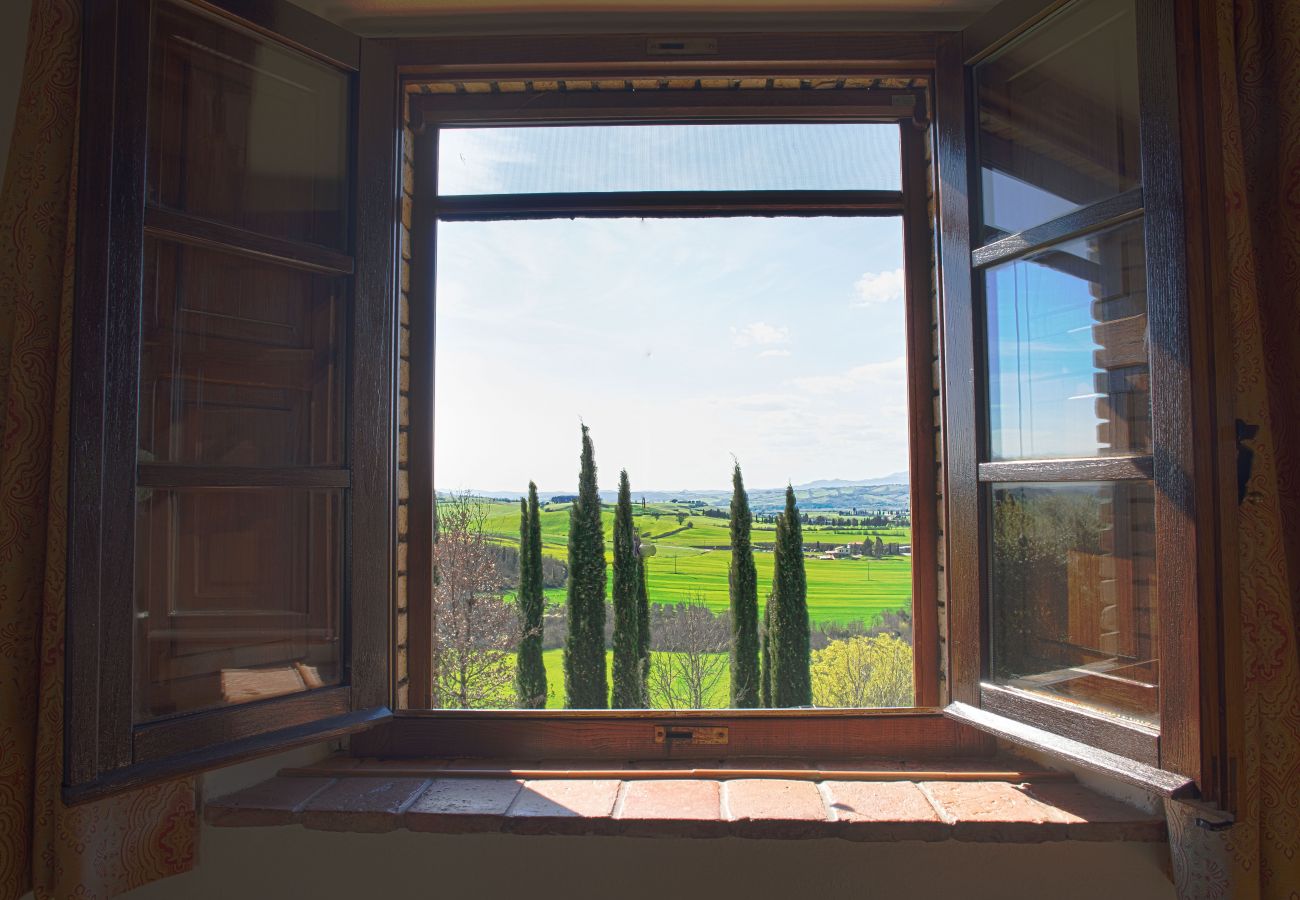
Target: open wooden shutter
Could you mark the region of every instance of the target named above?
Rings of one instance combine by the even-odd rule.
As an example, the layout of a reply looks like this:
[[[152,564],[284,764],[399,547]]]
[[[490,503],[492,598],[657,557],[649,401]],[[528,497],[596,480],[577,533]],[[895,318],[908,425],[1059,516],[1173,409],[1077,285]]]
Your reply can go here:
[[[86,3],[74,351],[65,782],[69,799],[366,727],[389,714],[394,495],[394,255],[397,131],[396,71],[388,44],[363,40],[285,3],[121,0]]]
[[[1168,793],[1183,790],[1201,773],[1200,682],[1193,385],[1197,377],[1191,343],[1172,0],[1009,0],[944,45],[939,76],[940,182],[944,277],[952,697],[952,716]]]

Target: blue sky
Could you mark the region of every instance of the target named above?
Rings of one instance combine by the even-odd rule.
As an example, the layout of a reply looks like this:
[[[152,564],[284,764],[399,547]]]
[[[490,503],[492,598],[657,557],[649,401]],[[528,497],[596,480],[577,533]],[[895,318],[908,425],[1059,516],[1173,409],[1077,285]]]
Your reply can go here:
[[[439,490],[519,491],[534,479],[544,491],[571,491],[576,484],[579,421],[592,427],[602,488],[614,488],[620,468],[628,468],[635,491],[725,488],[734,453],[754,488],[826,478],[869,478],[907,469],[907,415],[901,220],[895,218],[562,220],[440,224],[438,229],[435,477]],[[897,188],[897,130],[881,125],[730,126],[468,129],[442,133],[439,189],[444,193],[658,189]],[[1052,334],[1060,353],[1039,355],[1035,371],[1058,383],[1055,401],[1038,419],[1040,443],[1076,449],[1095,428],[1092,406],[1086,283],[1035,266],[1033,289],[1065,300],[1064,343]],[[1026,348],[1004,345],[994,394],[1019,406],[1019,387],[1008,366]],[[1006,311],[1026,316],[1024,305]]]

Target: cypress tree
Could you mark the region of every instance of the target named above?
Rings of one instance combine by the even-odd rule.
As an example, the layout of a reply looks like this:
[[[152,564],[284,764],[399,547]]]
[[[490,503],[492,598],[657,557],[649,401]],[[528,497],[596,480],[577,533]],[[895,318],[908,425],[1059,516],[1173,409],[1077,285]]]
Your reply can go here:
[[[758,705],[760,697],[759,647],[756,573],[751,540],[752,517],[738,461],[733,469],[733,494],[730,506],[730,540],[732,556],[729,571],[729,587],[732,630],[730,667],[731,671],[730,704],[736,708],[752,708]]]
[[[760,702],[762,707],[769,709],[772,705],[771,678],[771,655],[770,651],[772,639],[772,611],[773,605],[771,596],[769,595],[764,610],[764,620],[761,638],[761,689]]]
[[[568,541],[568,631],[564,653],[566,705],[570,709],[606,708],[608,700],[604,641],[605,615],[606,569],[600,499],[597,486],[594,450],[587,426],[583,425],[581,459],[578,495],[571,507]]]
[[[775,561],[772,597],[770,601],[775,640],[770,649],[772,705],[777,708],[811,705],[810,642],[806,578],[802,547],[802,531],[793,488],[788,485],[785,510],[778,518],[775,546]]]
[[[527,501],[521,499],[520,547],[519,563],[520,573],[518,594],[516,602],[520,619],[521,633],[516,670],[516,691],[520,708],[544,708],[547,700],[547,685],[543,654],[543,622],[544,602],[539,501],[535,483],[530,482]]]
[[[638,571],[638,622],[641,683],[641,693],[640,704],[641,708],[650,708],[649,681],[651,657],[650,640],[651,639],[647,580],[647,564],[645,558],[640,556],[638,551],[637,563]]]
[[[640,583],[628,473],[624,469],[620,475],[618,495],[614,518],[613,549],[613,584],[612,588],[614,617],[613,650],[613,680],[610,703],[611,708],[638,708],[641,704],[642,693],[639,601]]]

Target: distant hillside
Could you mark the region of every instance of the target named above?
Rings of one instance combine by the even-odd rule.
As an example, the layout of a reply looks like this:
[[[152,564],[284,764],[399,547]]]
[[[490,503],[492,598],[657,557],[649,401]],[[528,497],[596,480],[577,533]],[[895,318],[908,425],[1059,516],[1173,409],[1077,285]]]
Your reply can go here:
[[[795,493],[801,510],[808,512],[823,510],[894,511],[910,509],[910,498],[907,472],[899,472],[881,478],[856,481],[837,479],[823,479],[795,486]],[[700,507],[725,507],[730,504],[731,488],[714,490],[665,491],[661,490],[632,491],[637,502],[643,497],[647,502],[670,503],[675,501]],[[757,513],[774,513],[784,507],[785,487],[749,489],[750,507]],[[499,499],[516,500],[522,495],[518,492],[485,492],[481,495]],[[571,491],[538,491],[544,501],[555,496],[569,496]],[[603,501],[613,503],[616,499],[616,490],[603,490],[601,496]]]

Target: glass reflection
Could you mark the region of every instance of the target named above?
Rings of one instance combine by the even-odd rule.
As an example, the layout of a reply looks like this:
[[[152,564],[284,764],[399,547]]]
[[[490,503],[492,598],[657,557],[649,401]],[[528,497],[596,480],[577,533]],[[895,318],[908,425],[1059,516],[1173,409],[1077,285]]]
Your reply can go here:
[[[1154,495],[1149,482],[1053,484],[1000,484],[992,486],[991,659],[994,681],[1055,696],[1152,723],[1158,722],[1157,621],[1154,588]]]
[[[137,492],[136,721],[286,695],[339,683],[341,672],[339,635],[343,491],[261,488],[257,489],[141,489]]]
[[[1150,452],[1151,445],[1144,246],[1140,221],[1062,244],[1034,255],[989,269],[985,277],[990,452],[993,459],[1085,457]]]
[[[1065,213],[1134,188],[1140,184],[1136,33],[1132,0],[1099,0],[1074,4],[976,68],[984,242],[1049,221]]]

